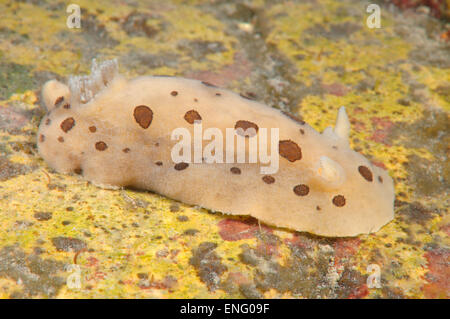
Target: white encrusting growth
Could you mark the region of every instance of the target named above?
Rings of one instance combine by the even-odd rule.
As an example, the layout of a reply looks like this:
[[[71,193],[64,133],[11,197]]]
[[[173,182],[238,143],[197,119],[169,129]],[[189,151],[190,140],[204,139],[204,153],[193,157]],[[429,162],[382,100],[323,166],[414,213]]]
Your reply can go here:
[[[334,129],[330,126],[320,134],[302,120],[295,120],[278,110],[205,82],[173,77],[144,76],[129,81],[119,74],[117,61],[113,60],[97,64],[94,60],[91,75],[70,77],[69,86],[54,80],[45,84],[41,95],[49,113],[42,119],[38,132],[38,150],[47,163],[58,172],[80,174],[95,185],[111,188],[129,186],[152,191],[186,203],[233,215],[250,215],[266,223],[325,236],[351,236],[376,231],[393,218],[394,187],[392,180],[386,171],[373,165],[362,155],[352,150],[349,144],[350,123],[344,107],[339,109]],[[227,163],[209,162],[204,153],[197,154],[199,158],[178,162],[170,154],[178,142],[170,138],[175,129],[181,129],[192,136],[196,134],[196,122],[201,122],[204,132],[214,131],[216,136],[227,136],[226,132],[253,129],[255,134],[241,135],[234,148],[218,143],[227,157]],[[267,164],[261,158],[255,163],[238,161],[237,143],[260,140],[265,134],[265,129],[277,131],[275,144],[270,141],[271,158],[276,158],[278,170],[260,172]],[[210,150],[209,137],[203,133],[200,138],[202,149],[215,156],[220,153],[216,148]],[[250,158],[252,148],[245,146],[245,159]],[[236,162],[229,163],[228,156],[236,158]]]

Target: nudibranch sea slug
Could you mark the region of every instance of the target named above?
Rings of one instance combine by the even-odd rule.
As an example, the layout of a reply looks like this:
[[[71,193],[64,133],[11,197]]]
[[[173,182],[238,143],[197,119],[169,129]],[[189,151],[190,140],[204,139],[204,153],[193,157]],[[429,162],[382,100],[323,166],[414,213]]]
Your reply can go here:
[[[149,190],[186,203],[232,215],[250,215],[268,224],[324,236],[351,236],[374,232],[394,218],[394,187],[392,179],[385,170],[375,166],[362,155],[352,150],[349,145],[350,124],[344,107],[339,110],[334,128],[329,127],[320,133],[307,124],[277,109],[266,106],[249,98],[201,81],[175,77],[145,76],[129,80],[119,74],[116,59],[98,64],[94,61],[90,75],[70,77],[67,85],[55,80],[47,81],[42,90],[43,100],[48,111],[40,124],[37,136],[38,152],[52,168],[61,173],[77,173],[96,185],[104,187],[130,187]],[[179,127],[194,134],[194,126],[199,123],[205,129],[214,127],[226,135],[226,128],[233,128],[238,136],[240,129],[252,129],[256,136],[262,135],[262,128],[278,128],[279,138],[276,145],[271,145],[271,151],[277,151],[278,170],[270,174],[261,174],[262,162],[250,163],[212,163],[204,158],[197,162],[175,162],[170,154],[178,141],[173,139],[172,132]],[[250,148],[246,145],[246,156],[252,156]],[[256,137],[247,135],[246,141]],[[209,143],[203,139],[203,148]]]

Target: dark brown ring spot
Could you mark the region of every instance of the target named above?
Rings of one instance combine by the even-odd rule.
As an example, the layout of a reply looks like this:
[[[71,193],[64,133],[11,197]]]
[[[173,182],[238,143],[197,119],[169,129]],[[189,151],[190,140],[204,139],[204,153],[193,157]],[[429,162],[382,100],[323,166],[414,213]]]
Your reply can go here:
[[[229,169],[231,170],[230,171],[232,174],[236,174],[237,175],[241,174],[241,170],[237,167],[233,167]]]
[[[368,167],[364,166],[359,166],[358,169],[359,172],[363,178],[370,182],[374,181],[373,180],[373,176],[372,173]]]
[[[142,128],[147,129],[150,125],[152,121],[153,117],[153,113],[151,109],[147,106],[143,105],[138,105],[140,106],[135,107],[133,114],[136,121]]]
[[[62,130],[66,133],[70,130],[72,129],[75,124],[75,119],[74,121],[73,117],[68,117],[70,118],[66,118],[63,122],[61,122],[60,126]]]
[[[332,201],[334,205],[338,207],[342,207],[346,204],[346,200],[344,196],[340,195],[335,195],[337,196],[334,196]]]
[[[293,189],[294,193],[299,196],[304,196],[308,195],[309,191],[309,187],[307,185],[303,184],[298,184],[300,185],[296,185]]]
[[[269,175],[266,175],[262,177],[262,180],[267,184],[273,184],[275,182],[275,178]]]
[[[54,105],[56,107],[60,105],[58,104],[61,104],[64,100],[64,96],[61,96],[59,97],[55,100]]]
[[[100,142],[96,142],[95,147],[98,151],[105,151],[107,148],[108,147],[106,143],[102,141],[98,141]]]
[[[190,110],[185,113],[184,118],[189,124],[194,124],[195,121],[201,121],[202,119],[202,118],[198,112],[194,110]]]
[[[188,163],[180,162],[182,163],[178,163],[174,166],[175,170],[179,170],[178,171],[186,169],[189,165]]]
[[[302,158],[302,154],[301,149],[296,143],[290,140],[281,140],[283,141],[279,141],[279,155],[285,158],[291,162],[293,162]]]
[[[238,134],[245,137],[251,137],[255,136],[258,131],[258,125],[252,122],[244,120],[240,120],[235,123],[235,127],[234,127],[237,133]]]

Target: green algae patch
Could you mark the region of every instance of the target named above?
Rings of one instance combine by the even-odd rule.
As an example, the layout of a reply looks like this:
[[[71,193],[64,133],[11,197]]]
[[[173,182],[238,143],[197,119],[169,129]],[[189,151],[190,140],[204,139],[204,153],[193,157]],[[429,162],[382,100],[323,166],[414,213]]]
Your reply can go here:
[[[16,93],[21,93],[32,88],[34,83],[29,68],[23,65],[18,64],[14,63],[0,63],[0,99],[7,99],[11,94]]]

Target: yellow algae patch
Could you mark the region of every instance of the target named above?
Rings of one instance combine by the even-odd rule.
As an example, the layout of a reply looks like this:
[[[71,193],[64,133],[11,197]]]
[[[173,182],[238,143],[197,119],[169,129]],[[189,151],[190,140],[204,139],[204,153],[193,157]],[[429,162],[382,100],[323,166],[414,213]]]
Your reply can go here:
[[[150,39],[143,35],[129,35],[116,23],[110,35],[120,42],[114,48],[108,56],[133,53],[140,54],[151,54],[155,60],[159,54],[163,58],[170,56],[178,56],[179,65],[176,69],[165,66],[151,68],[153,74],[169,74],[180,73],[195,70],[207,70],[211,68],[216,68],[233,62],[234,52],[232,45],[234,39],[223,32],[224,25],[210,14],[189,5],[180,5],[175,8],[171,5],[155,6],[154,10],[143,10],[138,12],[144,15],[144,20],[148,28],[153,28],[154,32]],[[122,14],[119,19],[126,20],[126,15]],[[188,58],[189,54],[195,56],[193,60]],[[110,20],[107,25],[113,25]]]
[[[326,1],[319,3],[309,4],[289,4],[289,10],[285,12],[285,7],[281,5],[274,6],[270,11],[272,29],[266,41],[275,46],[283,53],[290,58],[297,68],[295,75],[296,79],[308,85],[312,84],[313,77],[323,77],[326,81],[337,80],[345,84],[352,84],[360,80],[365,76],[377,76],[377,68],[386,65],[386,61],[394,61],[406,58],[410,48],[409,44],[393,35],[391,23],[386,23],[391,19],[387,14],[383,14],[383,29],[371,30],[365,26],[364,5],[354,9],[345,8],[333,1]],[[337,13],[342,9],[354,13],[357,19]],[[346,74],[342,76],[336,77],[334,68],[341,68]],[[330,17],[323,13],[325,7],[328,14],[333,13],[334,15]]]
[[[76,292],[75,296],[103,297],[116,297],[124,294],[123,288],[128,287],[133,295],[142,297],[158,295],[155,290],[173,290],[174,296],[182,297],[179,290],[172,289],[174,285],[182,286],[188,281],[198,282],[196,274],[193,270],[190,275],[186,271],[191,255],[190,250],[202,241],[214,239],[215,233],[207,230],[202,231],[202,225],[212,224],[218,217],[182,205],[179,212],[170,211],[173,202],[156,195],[146,194],[136,194],[131,191],[107,191],[98,189],[75,177],[50,174],[50,183],[42,172],[36,171],[30,175],[16,177],[1,183],[1,187],[8,190],[2,193],[3,199],[0,203],[0,217],[2,228],[9,234],[1,238],[2,247],[20,242],[23,248],[31,249],[37,245],[46,252],[41,256],[49,256],[72,263],[77,251],[69,252],[59,251],[52,239],[61,237],[68,238],[75,238],[85,243],[86,249],[79,254],[77,262],[83,270],[83,290]],[[153,275],[155,283],[140,283],[136,276],[140,273],[146,273],[150,279]],[[194,227],[201,229],[201,237],[183,234],[185,230]],[[207,291],[199,282],[196,286],[198,296],[207,297]],[[45,221],[37,219],[41,212],[51,212],[51,217]],[[179,215],[188,217],[187,222],[180,222]],[[195,289],[190,288],[190,294],[196,294]],[[65,290],[61,296],[65,296],[70,291]]]
[[[411,245],[404,241],[404,233],[402,230],[402,226],[396,223],[392,223],[382,230],[378,236],[367,236],[364,240],[364,249],[359,250],[356,259],[362,261],[356,265],[357,269],[362,273],[367,273],[369,264],[380,266],[380,278],[383,282],[387,281],[392,282],[394,287],[403,287],[402,292],[407,298],[420,298],[424,296],[420,293],[420,288],[424,282],[423,277],[426,272],[426,261],[421,250],[411,247]],[[383,254],[374,259],[367,251],[380,250],[384,247]],[[370,289],[370,297],[381,296],[382,289]],[[428,242],[429,238],[420,238],[419,240],[424,243]],[[397,237],[397,241],[392,240]],[[401,242],[398,238],[402,238]]]
[[[0,47],[6,61],[15,61],[20,64],[34,66],[34,70],[39,70],[52,71],[56,73],[65,74],[71,70],[66,67],[69,65],[74,65],[78,56],[72,52],[73,46],[68,43],[64,43],[58,35],[61,32],[67,30],[65,10],[57,14],[33,4],[18,2],[14,2],[7,6],[6,3],[0,4],[0,10],[2,13],[2,18],[0,21],[0,29],[7,30],[12,33],[11,37],[4,39],[0,39]],[[13,44],[11,39],[25,37],[26,41],[15,40]],[[63,45],[67,45],[69,50],[60,50]]]
[[[450,111],[450,72],[449,68],[426,67],[422,67],[417,70],[412,70],[412,72],[417,81],[425,85],[424,91],[426,95],[432,99],[431,105],[434,107],[439,107],[446,111]]]
[[[63,6],[54,12],[34,4],[16,3],[8,7],[4,4],[0,6],[4,15],[0,24],[0,28],[11,31],[15,37],[25,37],[27,41],[19,41],[13,44],[10,39],[0,39],[0,46],[6,61],[20,61],[20,64],[32,66],[34,71],[49,71],[63,75],[85,71],[84,67],[78,71],[80,58],[90,54],[91,46],[97,46],[97,57],[101,53],[106,58],[115,57],[135,52],[140,54],[165,55],[169,54],[178,55],[181,63],[176,69],[164,67],[154,69],[153,74],[170,74],[179,73],[184,70],[204,70],[232,63],[234,54],[232,46],[233,38],[223,33],[224,25],[210,14],[189,5],[163,5],[157,2],[151,4],[150,9],[143,8],[138,10],[133,6],[118,2],[99,1],[94,4],[89,1],[81,1],[78,5],[83,9],[80,29],[69,29],[65,23],[69,15]],[[140,22],[128,22],[133,26],[139,28],[141,22],[154,31],[154,35],[127,34],[124,26],[127,22],[128,16],[133,14],[142,15]],[[182,57],[189,53],[181,47],[183,41],[201,52],[193,52],[194,55],[205,55],[205,61],[189,61]],[[188,41],[198,41],[193,44]]]

